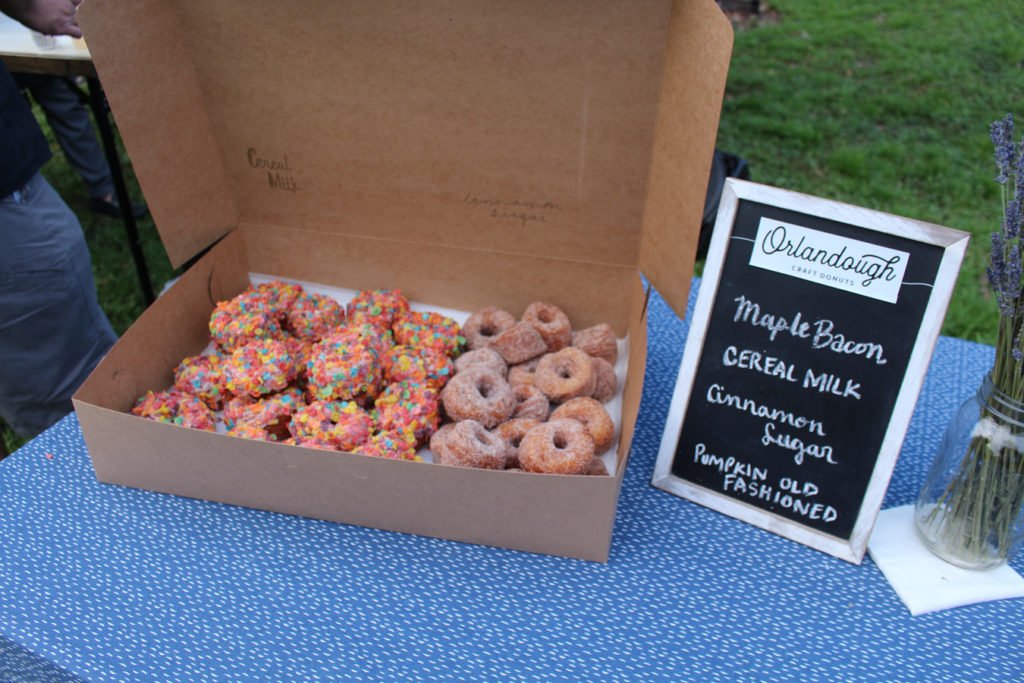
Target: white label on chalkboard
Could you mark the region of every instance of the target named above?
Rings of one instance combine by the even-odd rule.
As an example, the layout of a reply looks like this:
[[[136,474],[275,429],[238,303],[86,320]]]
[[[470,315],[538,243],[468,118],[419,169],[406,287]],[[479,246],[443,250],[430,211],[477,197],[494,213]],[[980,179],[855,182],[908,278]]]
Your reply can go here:
[[[890,303],[897,301],[909,257],[908,253],[763,217],[760,221],[756,239],[750,260],[750,265]]]

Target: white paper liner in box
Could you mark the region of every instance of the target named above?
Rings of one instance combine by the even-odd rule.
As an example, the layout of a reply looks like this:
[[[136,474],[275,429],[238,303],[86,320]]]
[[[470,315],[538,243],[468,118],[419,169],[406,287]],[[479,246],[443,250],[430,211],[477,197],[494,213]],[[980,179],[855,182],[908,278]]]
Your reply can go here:
[[[980,602],[1024,596],[1024,578],[1007,565],[981,571],[963,569],[950,564],[930,552],[917,535],[914,524],[914,505],[885,509],[879,514],[868,544],[869,554],[913,616]]]
[[[623,389],[628,368],[628,339],[618,339],[618,357],[615,368],[617,383],[617,390],[615,396],[604,404],[615,425],[615,442],[617,446],[621,432]],[[256,273],[250,273],[250,281],[255,285],[277,280],[300,284],[307,291],[330,297],[344,305],[356,296],[357,290],[333,287],[299,280],[294,280]],[[433,311],[451,318],[463,325],[472,313],[411,301],[410,306],[413,311]],[[610,475],[615,476],[617,461],[617,449],[613,447],[600,457]],[[433,462],[433,453],[425,446],[417,452],[426,462]],[[222,433],[227,430],[218,412],[218,423],[217,430]],[[209,352],[213,350],[212,343],[205,352]]]

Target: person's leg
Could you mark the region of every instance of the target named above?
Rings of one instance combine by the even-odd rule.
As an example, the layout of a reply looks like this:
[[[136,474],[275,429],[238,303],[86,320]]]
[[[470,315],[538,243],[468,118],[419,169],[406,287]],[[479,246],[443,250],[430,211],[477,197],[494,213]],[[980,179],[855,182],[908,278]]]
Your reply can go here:
[[[69,399],[117,338],[97,300],[87,245],[77,218],[38,172],[22,192],[0,200],[0,311],[0,417],[19,434],[30,437],[54,423],[73,409]]]
[[[87,108],[71,85],[62,77],[50,75],[32,74],[17,74],[16,79],[20,87],[27,87],[32,96],[41,107],[58,143],[69,163],[86,185],[90,198],[110,200],[113,196],[114,186],[110,169]]]

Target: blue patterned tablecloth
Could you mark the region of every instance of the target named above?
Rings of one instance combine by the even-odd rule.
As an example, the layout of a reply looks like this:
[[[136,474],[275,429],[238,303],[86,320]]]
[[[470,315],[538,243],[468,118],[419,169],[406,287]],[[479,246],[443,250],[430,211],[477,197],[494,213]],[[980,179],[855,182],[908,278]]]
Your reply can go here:
[[[76,418],[70,416],[0,463],[0,681],[86,680],[91,681],[535,680],[1010,681],[1024,678],[1024,599],[988,603],[912,618],[869,557],[857,567],[670,495],[649,485],[684,340],[685,327],[655,294],[651,303],[649,355],[642,409],[619,505],[610,562],[605,565],[443,541],[243,509],[96,483]],[[958,404],[973,391],[992,361],[992,348],[943,337],[937,347],[884,507],[912,502],[947,421]]]

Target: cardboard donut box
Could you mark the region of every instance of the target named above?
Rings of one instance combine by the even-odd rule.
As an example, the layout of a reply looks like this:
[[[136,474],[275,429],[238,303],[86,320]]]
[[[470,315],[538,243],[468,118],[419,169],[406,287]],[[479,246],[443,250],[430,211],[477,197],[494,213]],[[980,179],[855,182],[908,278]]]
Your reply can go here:
[[[101,482],[382,529],[606,562],[619,492],[641,399],[646,347],[644,274],[678,313],[685,307],[732,42],[731,26],[712,0],[415,1],[355,2],[336,0],[269,1],[92,0],[81,7],[80,22],[127,149],[172,264],[198,259],[127,331],[73,399],[97,476]],[[137,418],[128,412],[139,395],[170,385],[175,364],[206,347],[213,306],[244,291],[253,272],[349,289],[400,288],[412,300],[469,312],[493,304],[519,315],[531,301],[550,301],[568,312],[576,329],[607,321],[629,343],[614,476],[567,476],[481,470],[390,460],[236,438]]]

